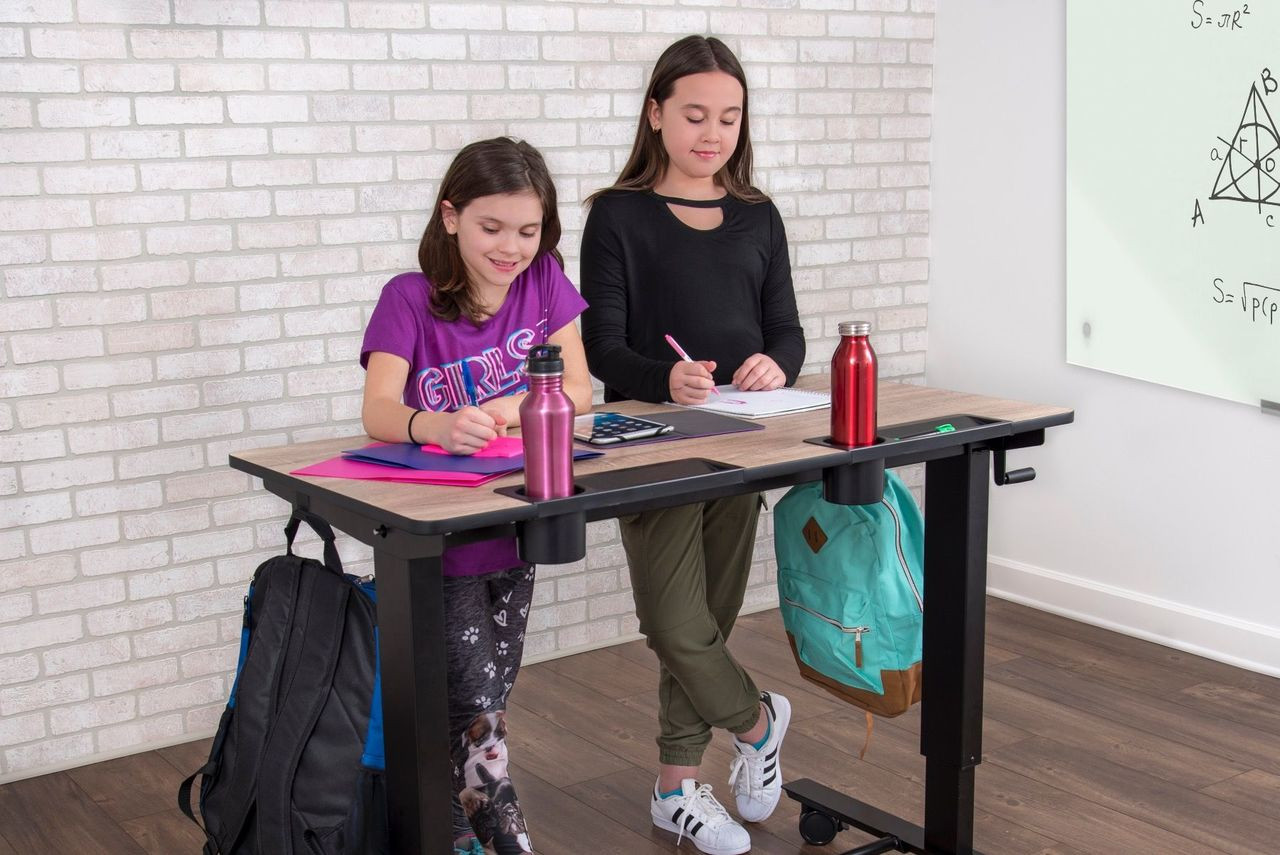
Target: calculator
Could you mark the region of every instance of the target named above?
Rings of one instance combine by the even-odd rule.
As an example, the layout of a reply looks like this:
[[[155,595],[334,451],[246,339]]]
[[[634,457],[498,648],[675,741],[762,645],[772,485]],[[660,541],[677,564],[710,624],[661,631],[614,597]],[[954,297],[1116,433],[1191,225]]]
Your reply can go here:
[[[612,444],[625,441],[657,436],[671,432],[674,426],[645,419],[628,416],[613,412],[601,412],[576,416],[574,424],[574,438],[596,445]]]

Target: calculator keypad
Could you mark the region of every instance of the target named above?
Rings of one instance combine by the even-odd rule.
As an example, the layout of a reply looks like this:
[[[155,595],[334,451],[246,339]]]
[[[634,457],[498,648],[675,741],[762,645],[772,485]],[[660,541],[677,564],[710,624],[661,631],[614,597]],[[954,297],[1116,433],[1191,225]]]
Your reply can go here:
[[[629,434],[630,433],[652,427],[651,424],[626,418],[613,419],[594,427],[593,436],[609,437]]]

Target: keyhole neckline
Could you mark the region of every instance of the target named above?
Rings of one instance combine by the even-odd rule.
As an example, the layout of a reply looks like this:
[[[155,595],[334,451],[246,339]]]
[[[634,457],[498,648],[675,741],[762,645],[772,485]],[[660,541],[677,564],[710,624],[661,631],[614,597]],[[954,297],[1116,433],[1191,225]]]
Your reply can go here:
[[[686,207],[701,208],[709,208],[722,207],[732,198],[728,193],[716,199],[688,199],[663,195],[651,189],[649,193],[657,199],[665,203]]]

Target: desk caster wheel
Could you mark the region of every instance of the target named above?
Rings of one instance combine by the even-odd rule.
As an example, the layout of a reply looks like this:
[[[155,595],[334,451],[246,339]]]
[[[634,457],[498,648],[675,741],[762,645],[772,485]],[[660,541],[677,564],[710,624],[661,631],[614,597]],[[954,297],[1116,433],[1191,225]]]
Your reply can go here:
[[[805,842],[818,847],[830,843],[842,828],[842,824],[833,817],[814,809],[805,808],[801,813],[799,820],[799,831]]]

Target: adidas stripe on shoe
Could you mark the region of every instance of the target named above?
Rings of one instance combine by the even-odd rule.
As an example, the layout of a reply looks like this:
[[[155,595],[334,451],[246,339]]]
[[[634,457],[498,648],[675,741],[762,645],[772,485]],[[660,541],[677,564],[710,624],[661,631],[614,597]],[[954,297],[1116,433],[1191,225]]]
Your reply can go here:
[[[707,855],[741,855],[751,849],[750,835],[723,807],[713,796],[709,785],[699,785],[694,779],[683,779],[679,793],[666,798],[660,797],[656,784],[651,801],[651,818],[655,826],[678,834],[677,845],[684,839],[690,839],[699,850]]]
[[[732,764],[729,784],[734,790],[739,815],[747,822],[759,822],[769,817],[779,802],[782,790],[782,774],[780,766],[780,748],[790,721],[791,705],[785,697],[775,693],[761,692],[761,700],[765,709],[763,713],[769,717],[769,734],[765,744],[758,749],[737,739],[733,741],[737,754]]]

